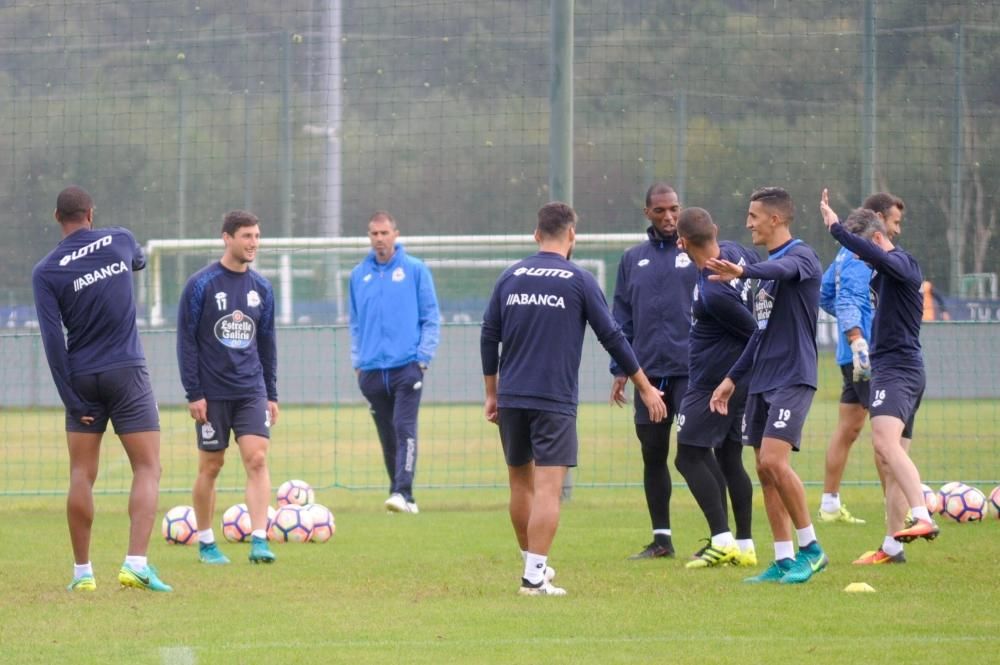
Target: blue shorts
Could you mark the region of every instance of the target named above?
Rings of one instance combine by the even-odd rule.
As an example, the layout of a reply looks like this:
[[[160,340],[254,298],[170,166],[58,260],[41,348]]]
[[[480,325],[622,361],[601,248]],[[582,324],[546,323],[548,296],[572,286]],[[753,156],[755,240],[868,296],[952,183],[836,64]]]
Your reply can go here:
[[[499,416],[498,422],[506,463],[513,467],[522,466],[533,461],[538,466],[558,466],[575,467],[577,463],[578,442],[575,416],[548,411],[514,408],[498,408]]]
[[[667,417],[659,423],[652,423],[649,417],[648,410],[639,395],[638,390],[634,390],[633,398],[634,410],[634,424],[640,425],[658,424],[668,426],[673,422],[675,415],[680,409],[681,401],[687,390],[688,382],[688,377],[684,376],[676,377],[649,377],[650,383],[663,393],[662,400],[667,407]]]
[[[870,402],[870,389],[871,381],[853,381],[853,364],[849,363],[840,366],[843,382],[841,395],[839,400],[841,404],[857,404],[867,409]]]
[[[816,390],[808,385],[795,385],[775,389],[762,393],[749,395],[746,406],[742,439],[744,444],[759,448],[764,438],[775,438],[789,443],[795,451],[799,450],[802,430]]]
[[[709,404],[713,390],[689,389],[684,396],[677,417],[677,438],[678,444],[697,447],[720,448],[726,440],[741,442],[742,423],[748,388],[744,385],[736,389],[729,401],[727,415],[711,412]]]
[[[921,368],[892,369],[880,369],[878,373],[873,373],[871,390],[870,417],[881,416],[892,416],[904,422],[903,438],[912,438],[915,416],[921,402],[926,383],[925,371]]]
[[[74,376],[71,381],[73,389],[87,402],[95,406],[95,412],[88,414],[95,418],[92,424],[86,425],[66,414],[66,430],[70,432],[91,433],[105,433],[109,419],[117,435],[160,430],[158,407],[154,396],[148,371],[144,365],[110,370],[93,374]]]
[[[240,400],[207,400],[207,421],[203,424],[195,424],[198,448],[208,452],[224,450],[229,446],[230,431],[234,433],[238,443],[240,436],[251,435],[270,439],[270,413],[267,397],[259,396]]]

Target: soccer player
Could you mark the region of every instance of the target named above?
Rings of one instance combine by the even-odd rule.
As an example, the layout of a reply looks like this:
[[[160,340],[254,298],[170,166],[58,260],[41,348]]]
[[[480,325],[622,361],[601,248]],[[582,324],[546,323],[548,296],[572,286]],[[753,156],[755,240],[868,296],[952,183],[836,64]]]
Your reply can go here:
[[[259,219],[249,211],[233,210],[223,216],[222,237],[225,248],[220,260],[201,269],[188,279],[179,302],[177,347],[178,363],[191,417],[195,420],[199,465],[192,495],[199,531],[199,559],[206,564],[226,564],[230,561],[218,548],[211,526],[215,508],[215,482],[223,465],[231,431],[235,436],[247,477],[245,498],[251,521],[252,535],[249,556],[250,563],[271,563],[276,559],[267,542],[267,511],[271,490],[267,458],[271,428],[278,421],[277,366],[273,290],[268,280],[251,268],[260,244]]]
[[[710,541],[686,567],[693,568],[711,567],[727,563],[749,566],[756,565],[756,555],[751,533],[752,511],[752,483],[742,463],[741,427],[747,388],[747,379],[741,380],[729,401],[727,415],[713,413],[709,406],[710,395],[740,355],[756,328],[751,301],[751,286],[745,278],[723,283],[709,280],[711,273],[705,266],[708,259],[721,258],[742,266],[760,262],[757,253],[735,243],[717,240],[718,230],[707,210],[695,207],[683,210],[677,222],[678,244],[693,260],[699,272],[693,296],[690,337],[688,385],[678,411],[676,466],[686,480],[708,523],[711,535]],[[731,496],[737,527],[736,537],[729,529],[725,499],[727,486]]]
[[[884,479],[887,511],[887,534],[882,547],[869,557],[864,555],[855,563],[881,563],[875,559],[890,559],[894,557],[892,540],[905,543],[920,538],[931,540],[937,537],[939,529],[931,518],[924,502],[919,472],[908,454],[903,430],[910,430],[924,391],[926,379],[919,337],[922,316],[921,271],[915,259],[890,241],[888,225],[870,209],[855,210],[842,225],[828,203],[828,192],[824,188],[820,204],[823,220],[832,235],[843,246],[871,265],[874,270],[871,286],[877,304],[872,325],[872,377],[870,411],[873,446]],[[904,523],[898,504],[897,493],[901,493],[913,517]]]
[[[420,512],[412,492],[418,451],[417,422],[424,378],[440,340],[440,315],[432,275],[424,263],[406,253],[402,245],[397,242],[399,230],[395,219],[388,212],[376,211],[368,221],[368,235],[372,249],[363,261],[353,269],[350,278],[350,312],[351,358],[361,391],[369,403],[383,453],[384,462],[390,482],[389,495],[383,506],[390,512],[415,514]]]
[[[54,381],[66,411],[65,422],[70,463],[70,485],[67,498],[67,519],[75,562],[70,591],[96,591],[96,583],[89,554],[94,511],[93,488],[98,472],[101,441],[110,419],[132,466],[133,476],[129,502],[130,529],[127,555],[117,577],[122,586],[162,592],[173,591],[147,562],[148,545],[155,517],[161,468],[159,457],[159,415],[137,329],[132,273],[145,267],[145,256],[131,233],[122,227],[93,228],[94,204],[90,195],[80,187],[70,185],[58,194],[55,215],[64,236],[59,245],[35,266],[32,276],[35,303],[43,345]]]
[[[604,346],[637,387],[652,422],[661,422],[667,413],[659,391],[647,380],[628,342],[608,310],[606,301],[594,277],[569,260],[575,243],[577,217],[572,207],[555,201],[540,208],[535,236],[540,251],[507,268],[498,279],[484,315],[481,336],[481,352],[485,386],[484,417],[498,426],[509,474],[511,520],[524,561],[520,595],[565,595],[565,590],[550,583],[555,574],[546,561],[558,526],[561,488],[567,469],[577,464],[576,412],[578,399],[578,378],[585,328],[588,323]]]
[[[820,307],[836,318],[839,332],[836,357],[843,379],[837,423],[827,448],[824,481],[824,490],[818,515],[820,522],[841,522],[853,524],[864,524],[865,520],[853,516],[841,502],[839,490],[850,449],[860,433],[867,415],[871,370],[868,341],[871,337],[872,309],[869,288],[871,268],[846,248],[841,248],[823,276],[821,287]],[[900,198],[883,191],[869,196],[861,206],[874,212],[885,222],[890,240],[899,234],[905,206]]]
[[[816,328],[821,270],[819,260],[812,248],[791,236],[790,227],[794,217],[794,203],[786,190],[770,186],[752,192],[746,223],[754,244],[767,247],[768,261],[744,266],[720,258],[707,260],[706,265],[713,271],[712,282],[752,277],[762,280],[753,301],[758,327],[741,355],[711,396],[710,409],[726,415],[728,402],[741,378],[750,373],[743,442],[755,448],[757,471],[774,540],[775,560],[762,574],[744,580],[749,583],[776,582],[788,584],[805,582],[828,565],[828,557],[818,543],[810,517],[803,485],[791,465],[791,453],[799,449],[802,429],[817,386]],[[793,548],[791,525],[800,547],[797,555]]]
[[[613,302],[613,313],[650,381],[663,391],[668,416],[661,422],[652,422],[641,400],[635,399],[634,419],[636,435],[641,445],[644,491],[652,528],[652,541],[630,559],[642,559],[674,556],[669,508],[672,484],[668,462],[671,426],[688,384],[688,338],[691,321],[691,302],[697,271],[689,257],[677,244],[677,222],[681,207],[676,191],[666,183],[654,183],[646,193],[644,213],[650,224],[647,230],[648,240],[625,251],[619,265]],[[625,393],[626,373],[613,359],[610,368],[613,375],[611,402],[621,406],[626,403]]]

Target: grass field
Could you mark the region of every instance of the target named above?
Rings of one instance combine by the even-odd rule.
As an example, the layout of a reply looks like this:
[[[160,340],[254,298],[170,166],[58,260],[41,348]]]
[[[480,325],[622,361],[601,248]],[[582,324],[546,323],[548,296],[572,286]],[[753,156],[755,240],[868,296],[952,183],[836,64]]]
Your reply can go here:
[[[67,467],[61,411],[0,409],[0,590],[0,663],[646,663],[987,663],[996,662],[1000,520],[974,525],[944,524],[940,540],[907,546],[907,565],[859,569],[849,561],[880,544],[882,507],[865,431],[845,473],[845,499],[854,513],[870,519],[865,526],[818,525],[819,535],[833,562],[829,570],[801,588],[749,587],[741,579],[762,569],[685,570],[682,561],[631,562],[624,559],[650,540],[641,487],[641,461],[628,412],[597,403],[580,406],[581,453],[573,499],[566,504],[551,560],[570,597],[522,599],[516,595],[521,565],[506,513],[505,471],[494,427],[483,422],[478,404],[426,405],[422,410],[417,495],[422,511],[417,517],[383,513],[385,474],[368,411],[360,406],[285,407],[272,438],[272,485],[301,476],[318,488],[318,500],[335,511],[338,532],[329,544],[277,546],[279,561],[272,567],[252,567],[245,561],[246,547],[226,545],[234,565],[210,569],[197,562],[195,549],[168,545],[155,534],[150,558],[177,592],[165,596],[118,590],[115,576],[125,549],[128,463],[113,435],[104,444],[92,557],[100,589],[87,597],[66,593],[72,562],[63,509]],[[987,491],[1000,480],[997,402],[987,400],[926,401],[918,416],[913,455],[929,484],[962,479]],[[195,464],[192,423],[183,409],[162,411],[163,475],[160,514],[173,505],[189,502]],[[837,412],[836,376],[826,369],[794,464],[808,484],[810,506],[818,504],[825,446]],[[687,489],[677,486],[672,505],[675,542],[681,555],[695,550],[707,529]],[[759,495],[755,512],[755,537],[762,567],[773,553]],[[232,455],[219,487],[241,489],[244,474]],[[855,580],[870,583],[876,594],[849,594],[841,590]],[[231,490],[219,496],[219,512],[242,497]]]
[[[123,554],[127,523],[122,496],[100,496],[92,557],[99,587],[93,595],[67,594],[71,560],[60,498],[7,498],[0,502],[0,589],[0,662],[9,663],[638,663],[994,663],[997,652],[997,567],[1000,562],[1000,520],[968,525],[946,523],[937,542],[909,544],[907,565],[860,569],[849,564],[855,556],[880,544],[880,504],[875,489],[851,489],[848,494],[852,510],[871,519],[865,526],[818,525],[818,533],[832,560],[830,568],[803,587],[753,587],[740,583],[747,569],[685,570],[682,560],[624,561],[649,538],[641,489],[579,489],[566,505],[551,561],[570,596],[563,598],[523,598],[515,595],[521,564],[508,522],[503,490],[429,490],[421,493],[422,514],[414,516],[383,514],[381,492],[324,490],[317,497],[337,513],[337,533],[328,544],[277,545],[278,562],[268,568],[247,564],[245,546],[223,546],[235,563],[218,569],[200,565],[193,548],[169,545],[154,536],[150,557],[176,591],[170,595],[118,590],[115,575]],[[693,552],[706,529],[687,490],[675,490],[673,527],[679,552]],[[772,550],[758,498],[754,529],[763,566]],[[877,593],[849,594],[841,590],[855,580],[870,583]]]

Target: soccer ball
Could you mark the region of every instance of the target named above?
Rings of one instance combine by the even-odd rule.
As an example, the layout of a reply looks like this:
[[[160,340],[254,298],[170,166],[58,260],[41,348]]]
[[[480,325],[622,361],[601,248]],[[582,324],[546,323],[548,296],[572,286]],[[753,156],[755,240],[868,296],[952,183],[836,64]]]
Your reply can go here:
[[[326,542],[334,535],[336,527],[333,514],[328,508],[320,504],[312,503],[302,507],[309,512],[313,520],[313,528],[310,541],[320,543]]]
[[[941,505],[941,512],[943,512],[949,495],[957,490],[961,487],[965,487],[964,483],[953,481],[944,484],[940,489],[939,494]]]
[[[301,506],[294,504],[289,504],[279,508],[268,530],[269,538],[277,542],[307,542],[311,537],[314,524],[312,514]]]
[[[308,483],[302,480],[292,479],[281,484],[277,492],[277,502],[279,507],[290,504],[300,505],[305,505],[314,502],[315,498],[314,491]]]
[[[162,522],[162,535],[168,543],[184,545],[192,544],[197,541],[197,531],[198,531],[194,509],[190,506],[180,505],[172,508],[165,513]]]
[[[232,506],[225,511],[222,517],[222,533],[226,540],[230,542],[243,542],[250,539],[252,530],[251,521],[247,506],[243,502]]]
[[[946,515],[959,522],[969,522],[982,520],[987,509],[987,500],[984,494],[976,488],[965,485],[962,485],[949,493],[945,500],[942,514]]]
[[[940,495],[928,486],[924,484],[921,485],[926,508],[931,515],[934,515],[940,512],[943,504]]]
[[[989,505],[992,509],[991,511],[994,517],[1000,520],[1000,484],[991,491],[989,498]]]

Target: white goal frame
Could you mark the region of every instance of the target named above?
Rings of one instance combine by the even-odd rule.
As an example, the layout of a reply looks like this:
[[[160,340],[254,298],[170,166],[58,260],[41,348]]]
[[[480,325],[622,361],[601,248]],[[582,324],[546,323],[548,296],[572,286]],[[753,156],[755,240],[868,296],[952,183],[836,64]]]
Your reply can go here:
[[[337,260],[350,258],[352,268],[372,246],[367,236],[351,237],[270,237],[262,240],[260,252],[280,256],[278,269],[263,272],[276,282],[277,322],[282,325],[293,325],[294,279],[299,274],[294,266],[294,253],[299,250],[320,250]],[[421,258],[430,268],[491,267],[502,269],[519,259],[498,259],[487,256],[498,248],[534,250],[538,248],[533,236],[524,234],[512,235],[417,235],[401,237],[400,242],[408,251],[425,249],[434,254],[462,254],[463,258]],[[222,243],[218,237],[195,239],[151,239],[144,245],[150,278],[139,282],[139,307],[146,311],[149,327],[161,327],[165,325],[163,294],[163,256],[198,251],[210,252],[215,250],[221,253]],[[644,233],[597,233],[576,235],[577,248],[624,249],[648,239]],[[608,271],[605,260],[582,258],[575,262],[594,273],[602,289],[607,290]],[[333,296],[336,302],[338,318],[345,316],[344,276],[350,272],[337,266],[332,272],[336,277]],[[481,258],[470,258],[477,255],[488,255]]]

